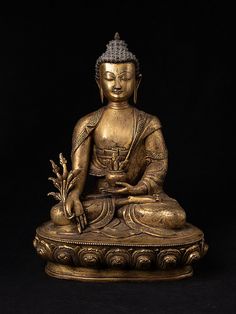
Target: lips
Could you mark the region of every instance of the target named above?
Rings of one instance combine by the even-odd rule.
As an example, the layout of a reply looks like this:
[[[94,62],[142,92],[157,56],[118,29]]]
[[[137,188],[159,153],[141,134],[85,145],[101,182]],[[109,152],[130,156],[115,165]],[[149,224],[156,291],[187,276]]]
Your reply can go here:
[[[119,95],[120,94],[124,91],[121,90],[116,90],[118,91],[113,90],[112,93]]]

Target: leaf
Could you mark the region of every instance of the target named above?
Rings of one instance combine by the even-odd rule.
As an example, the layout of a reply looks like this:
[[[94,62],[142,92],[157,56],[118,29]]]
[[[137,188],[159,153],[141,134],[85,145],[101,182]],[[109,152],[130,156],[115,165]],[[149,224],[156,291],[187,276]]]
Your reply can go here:
[[[53,160],[50,160],[53,170],[54,174],[55,173],[60,171],[60,169],[57,165]]]
[[[76,182],[79,178],[78,174],[77,176],[72,179],[68,187],[68,191],[74,186]]]
[[[79,178],[78,176],[81,171],[81,169],[80,168],[76,168],[78,169],[71,170],[68,175],[66,185],[67,191],[68,191],[72,188],[75,183],[75,180],[76,182]]]
[[[60,153],[59,156],[60,163],[62,166],[66,164],[67,164],[67,160],[66,159],[63,155],[64,154]]]
[[[57,165],[53,160],[50,160],[52,167],[53,172],[57,175],[58,178],[62,177],[60,175],[60,169]]]
[[[73,170],[71,170],[68,175],[67,180],[67,185],[71,180],[72,178],[73,180],[74,175]]]
[[[49,177],[48,180],[53,181],[53,184],[55,182],[59,184],[61,184],[61,180],[59,178]]]
[[[60,181],[59,183],[57,178],[49,177],[48,180],[52,181],[54,186],[58,189],[60,190],[61,188],[61,183]]]
[[[67,184],[71,183],[70,182],[74,177],[78,176],[78,175],[81,171],[82,170],[78,168],[78,169],[71,170],[68,175],[67,180]]]
[[[47,195],[48,196],[52,196],[57,200],[61,201],[62,200],[61,197],[60,193],[53,192],[49,192]]]
[[[60,164],[62,165],[63,169],[62,179],[65,180],[67,178],[68,174],[67,165],[67,161],[65,157],[64,157],[62,153],[60,153],[59,156]]]
[[[83,170],[81,168],[77,168],[77,169],[72,170],[74,176],[76,176]]]

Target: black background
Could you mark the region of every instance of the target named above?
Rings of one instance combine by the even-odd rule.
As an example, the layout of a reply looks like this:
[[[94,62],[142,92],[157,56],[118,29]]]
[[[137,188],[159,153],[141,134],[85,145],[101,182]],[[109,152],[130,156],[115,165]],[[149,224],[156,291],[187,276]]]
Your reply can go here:
[[[234,53],[234,20],[233,9],[225,2],[202,1],[178,2],[159,1],[155,3],[144,1],[140,3],[129,1],[100,1],[96,3],[82,1],[73,3],[65,2],[41,2],[34,4],[19,3],[8,11],[2,10],[0,63],[1,75],[0,93],[1,113],[1,214],[1,296],[0,309],[2,313],[165,313],[232,313],[236,312],[235,291],[236,287],[235,276],[236,272],[235,218],[233,161],[235,157],[233,130],[234,119],[233,106],[232,66]],[[112,39],[116,30],[140,60],[143,78],[140,88],[137,107],[159,117],[163,126],[163,131],[169,152],[169,170],[165,184],[167,193],[178,200],[187,211],[188,220],[204,230],[206,239],[210,246],[209,253],[195,268],[195,276],[188,280],[173,282],[101,284],[63,281],[47,277],[43,269],[44,264],[35,254],[32,243],[36,227],[48,219],[53,200],[46,197],[47,192],[53,190],[46,178],[50,175],[49,159],[57,160],[59,151],[69,158],[71,146],[71,136],[74,125],[78,119],[87,113],[97,109],[101,106],[94,76],[94,67],[97,57],[103,53],[107,42]]]

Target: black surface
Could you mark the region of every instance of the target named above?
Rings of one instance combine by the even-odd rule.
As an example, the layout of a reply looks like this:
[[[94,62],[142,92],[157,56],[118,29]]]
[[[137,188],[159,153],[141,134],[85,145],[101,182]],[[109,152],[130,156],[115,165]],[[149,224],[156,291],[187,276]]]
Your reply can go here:
[[[1,313],[200,313],[235,313],[236,265],[234,185],[233,162],[235,158],[234,124],[232,72],[234,35],[233,27],[234,21],[233,10],[226,2],[218,4],[207,1],[190,3],[161,1],[154,4],[146,2],[140,4],[130,1],[107,1],[86,4],[81,1],[77,5],[64,2],[32,4],[20,3],[8,12],[18,12],[12,15],[3,9],[1,13],[1,82],[0,86],[1,120],[1,203],[1,278],[0,307]],[[97,57],[104,51],[106,44],[117,30],[141,62],[143,78],[139,93],[138,108],[158,116],[161,120],[170,158],[169,170],[166,182],[166,191],[180,202],[187,212],[188,220],[204,230],[210,249],[208,255],[197,265],[193,279],[175,282],[100,284],[61,281],[47,277],[43,270],[43,263],[35,254],[32,243],[36,226],[49,219],[49,211],[53,201],[45,196],[52,188],[47,181],[50,171],[49,159],[57,159],[57,154],[62,151],[69,158],[72,129],[76,121],[85,114],[99,108],[100,104],[94,77],[94,65]]]

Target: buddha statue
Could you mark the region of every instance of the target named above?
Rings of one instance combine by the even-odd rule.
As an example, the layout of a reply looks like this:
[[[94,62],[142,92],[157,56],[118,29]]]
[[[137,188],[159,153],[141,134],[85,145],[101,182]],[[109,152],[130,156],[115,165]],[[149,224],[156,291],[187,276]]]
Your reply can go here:
[[[103,228],[109,225],[115,217],[119,218],[131,229],[130,233],[141,231],[145,233],[157,236],[167,236],[173,234],[173,229],[180,228],[185,224],[185,213],[177,201],[167,196],[163,191],[162,186],[167,170],[167,151],[161,129],[161,124],[158,118],[139,110],[130,104],[129,100],[133,96],[133,102],[136,103],[138,89],[141,79],[138,60],[128,49],[124,41],[119,39],[118,33],[114,40],[110,41],[104,54],[96,62],[96,79],[100,92],[102,103],[105,96],[108,101],[107,105],[94,112],[89,114],[78,121],[75,127],[73,136],[72,157],[73,169],[81,169],[78,183],[71,192],[66,203],[67,213],[74,214],[80,234],[88,225],[92,228]],[[56,224],[71,224],[70,220],[65,217],[61,204],[54,206],[51,212],[52,221]],[[87,186],[86,181],[88,176],[92,177]]]
[[[163,183],[166,175],[168,162],[168,154],[161,128],[161,123],[157,117],[135,108],[141,77],[138,59],[129,51],[126,43],[116,33],[114,39],[109,42],[106,50],[97,60],[95,70],[95,78],[100,92],[101,104],[106,99],[106,105],[78,120],[73,133],[71,158],[72,162],[72,170],[68,172],[66,166],[66,159],[60,154],[60,161],[63,168],[63,175],[59,174],[59,169],[53,161],[52,163],[54,171],[61,180],[61,185],[52,178],[56,187],[61,191],[67,186],[67,190],[59,195],[51,192],[59,201],[51,210],[50,232],[65,237],[64,242],[73,234],[77,241],[95,241],[101,238],[106,248],[113,240],[118,246],[127,242],[131,246],[138,241],[144,244],[145,249],[157,241],[158,245],[168,243],[171,248],[179,236],[190,237],[192,228],[200,235],[201,247],[190,259],[198,259],[206,250],[206,246],[203,242],[202,233],[187,224],[185,211],[176,200],[168,196],[163,190]],[[84,263],[88,266],[96,262],[98,258],[89,255]],[[176,263],[177,257],[173,254],[166,259],[166,264]],[[153,264],[153,257],[149,262]],[[71,184],[67,183],[72,179]],[[39,243],[35,243],[36,248]]]

